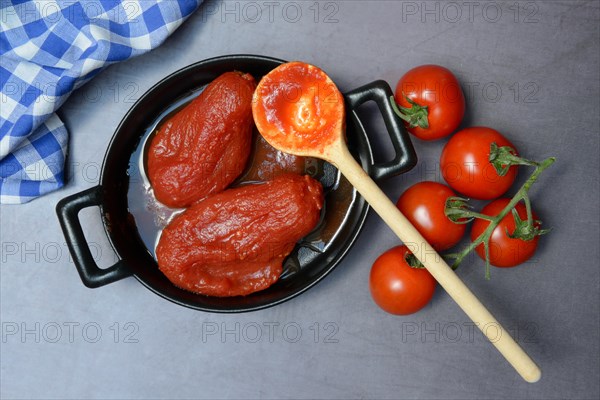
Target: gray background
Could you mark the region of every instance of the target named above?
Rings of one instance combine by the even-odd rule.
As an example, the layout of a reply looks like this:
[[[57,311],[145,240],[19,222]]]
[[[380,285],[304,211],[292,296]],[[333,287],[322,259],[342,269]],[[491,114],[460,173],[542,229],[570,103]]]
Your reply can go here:
[[[516,2],[498,3],[377,1],[277,2],[270,17],[264,1],[254,3],[263,9],[262,16],[242,2],[205,3],[161,48],[137,59],[111,67],[71,97],[60,112],[71,133],[70,180],[64,189],[23,206],[1,206],[1,316],[3,335],[1,346],[1,398],[595,398],[599,398],[599,215],[598,211],[599,93],[599,3],[595,1]],[[540,383],[526,385],[478,331],[473,332],[467,318],[442,290],[438,290],[431,304],[417,314],[397,318],[378,309],[368,293],[368,273],[376,256],[399,242],[375,214],[370,215],[358,242],[337,269],[314,288],[287,303],[258,312],[234,315],[209,314],[183,308],[157,297],[132,278],[95,290],[84,288],[71,261],[54,212],[57,200],[97,184],[101,161],[114,129],[133,102],[162,77],[195,61],[219,55],[248,53],[308,61],[324,68],[344,91],[381,78],[393,85],[409,68],[426,63],[440,63],[455,72],[467,93],[468,114],[463,125],[487,125],[504,133],[526,156],[539,160],[554,154],[558,161],[531,191],[534,208],[553,232],[542,239],[535,259],[515,269],[493,269],[491,282],[484,279],[483,263],[476,257],[464,262],[458,273],[539,364],[544,373]],[[414,140],[421,162],[411,173],[384,182],[384,189],[394,201],[407,186],[422,179],[441,180],[437,161],[445,140],[431,144]],[[115,260],[103,232],[97,208],[81,212],[85,230],[101,265],[108,266]],[[378,157],[388,157],[390,148],[372,107],[363,110]]]

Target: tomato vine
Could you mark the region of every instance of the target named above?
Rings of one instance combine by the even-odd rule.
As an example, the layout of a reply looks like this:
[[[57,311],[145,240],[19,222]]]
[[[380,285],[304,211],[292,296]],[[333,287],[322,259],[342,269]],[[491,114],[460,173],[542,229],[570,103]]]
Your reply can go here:
[[[516,228],[512,234],[506,232],[510,238],[519,239],[529,241],[538,236],[548,233],[551,229],[540,229],[541,221],[534,221],[529,194],[530,188],[537,180],[542,172],[552,165],[555,161],[555,157],[550,157],[540,162],[533,161],[522,158],[516,155],[514,149],[508,146],[497,147],[496,143],[491,143],[489,160],[500,176],[504,176],[512,165],[523,165],[535,167],[534,171],[509,202],[495,217],[473,211],[468,199],[457,197],[451,197],[446,200],[445,215],[456,224],[466,224],[476,218],[486,220],[490,222],[486,229],[474,240],[460,252],[445,255],[454,260],[452,267],[456,268],[464,259],[468,255],[479,246],[483,244],[485,251],[485,274],[486,280],[490,278],[489,240],[494,230],[508,213],[512,213],[515,220]],[[526,208],[527,219],[522,221],[515,209],[516,205],[522,200]]]

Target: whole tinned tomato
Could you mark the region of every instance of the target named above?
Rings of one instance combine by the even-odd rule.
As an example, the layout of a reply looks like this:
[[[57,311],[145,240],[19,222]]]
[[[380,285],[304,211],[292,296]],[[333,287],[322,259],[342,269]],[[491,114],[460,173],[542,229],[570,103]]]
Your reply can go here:
[[[408,188],[400,197],[397,202],[397,206],[400,210],[423,236],[436,250],[441,251],[445,250],[453,246],[459,242],[465,233],[466,225],[452,222],[444,213],[446,201],[449,197],[457,196],[448,186],[435,182],[426,181],[417,183]]]
[[[413,255],[406,246],[397,246],[385,252],[377,258],[372,267],[370,273],[369,283],[371,295],[376,304],[386,312],[398,315],[406,315],[414,313],[426,306],[433,296],[435,290],[436,282],[430,273],[424,268],[412,268],[406,260]]]
[[[518,238],[512,238],[507,235],[515,232],[516,224],[512,211],[504,217],[493,231],[489,241],[489,258],[490,264],[499,267],[514,267],[530,259],[534,254],[538,245],[539,236],[535,236],[532,240],[525,240]],[[483,208],[481,213],[485,215],[494,216],[498,215],[509,203],[511,199],[505,198],[500,198],[490,203]],[[476,219],[472,226],[471,237],[473,241],[479,237],[488,226],[490,222],[482,219]],[[518,203],[515,208],[521,220],[526,221],[527,217],[526,208],[523,203]],[[485,260],[485,252],[484,245],[482,244],[475,249],[478,255]],[[532,212],[533,220],[537,220],[536,214]]]
[[[462,130],[453,135],[443,149],[440,160],[440,166],[443,177],[450,187],[471,198],[486,200],[498,198],[506,192],[514,182],[517,172],[517,166],[511,166],[505,176],[500,176],[489,160],[491,143],[496,143],[498,147],[507,146],[512,147],[516,156],[517,152],[514,145],[496,130],[486,127],[471,127]]]
[[[405,122],[408,131],[422,140],[435,140],[448,136],[456,130],[462,121],[465,111],[465,98],[457,78],[449,69],[438,65],[422,65],[410,70],[400,78],[395,90],[395,101],[402,107],[412,109],[405,112],[410,115],[421,107],[426,107],[426,124]],[[408,101],[406,97],[418,105],[418,107]],[[417,121],[423,121],[419,117]]]

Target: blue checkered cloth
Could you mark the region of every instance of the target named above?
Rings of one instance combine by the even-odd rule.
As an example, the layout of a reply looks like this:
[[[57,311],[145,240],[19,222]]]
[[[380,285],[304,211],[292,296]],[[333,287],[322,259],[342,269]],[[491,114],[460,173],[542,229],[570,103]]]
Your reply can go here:
[[[148,0],[134,1],[98,0],[80,1],[68,0],[12,1],[0,0],[0,88],[0,203],[9,204],[25,203],[39,196],[64,186],[65,157],[68,145],[68,132],[55,112],[75,89],[80,87],[109,65],[144,53],[158,46],[198,7],[202,0]]]

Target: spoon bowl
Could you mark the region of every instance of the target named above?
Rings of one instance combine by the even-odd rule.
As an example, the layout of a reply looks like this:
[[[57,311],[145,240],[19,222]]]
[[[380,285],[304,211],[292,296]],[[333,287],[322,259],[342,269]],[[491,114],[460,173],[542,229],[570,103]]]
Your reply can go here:
[[[345,106],[343,97],[333,81],[318,67],[300,62],[291,62],[274,69],[259,82],[253,97],[253,115],[256,126],[265,140],[275,148],[294,155],[316,157],[330,161],[332,155],[330,150],[344,141]]]

